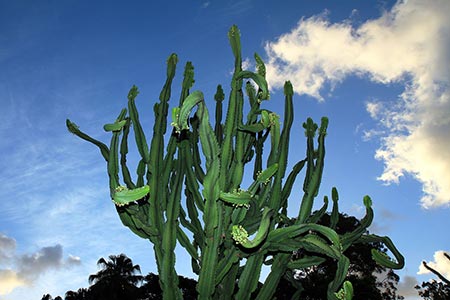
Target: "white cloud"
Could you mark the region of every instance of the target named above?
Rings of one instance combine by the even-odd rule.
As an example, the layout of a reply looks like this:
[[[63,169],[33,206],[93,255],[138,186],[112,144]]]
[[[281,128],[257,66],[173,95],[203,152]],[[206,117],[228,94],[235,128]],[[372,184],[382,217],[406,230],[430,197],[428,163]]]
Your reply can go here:
[[[250,58],[246,57],[242,62],[242,69],[245,70],[250,69],[252,66],[252,61],[251,63]]]
[[[436,251],[434,254],[434,261],[427,262],[427,265],[437,271],[446,278],[450,278],[450,260],[445,257],[443,253],[450,253],[445,251],[439,250],[441,251]],[[430,271],[423,266],[423,264],[420,264],[418,273],[416,274],[431,274],[431,271]]]
[[[379,18],[367,21],[356,28],[348,21],[337,23],[331,23],[322,15],[300,20],[292,31],[281,36],[274,42],[266,43],[266,51],[268,56],[267,75],[269,83],[273,88],[281,88],[287,78],[293,83],[296,93],[310,95],[322,101],[321,90],[326,82],[333,86],[344,80],[346,76],[356,74],[381,84],[400,83],[404,85],[404,91],[396,100],[396,104],[382,105],[379,101],[367,103],[367,110],[388,133],[380,139],[382,145],[376,152],[375,158],[383,161],[385,166],[384,171],[379,180],[389,183],[397,183],[402,175],[409,174],[422,183],[424,193],[421,202],[424,207],[430,207],[450,204],[450,186],[447,181],[450,176],[450,68],[450,24],[448,20],[450,2],[445,0],[435,1],[411,0],[397,2],[390,11],[384,12]]]
[[[380,113],[383,109],[383,104],[379,102],[373,101],[371,102],[367,102],[366,105],[366,109],[369,113],[372,118],[376,119],[378,118]]]

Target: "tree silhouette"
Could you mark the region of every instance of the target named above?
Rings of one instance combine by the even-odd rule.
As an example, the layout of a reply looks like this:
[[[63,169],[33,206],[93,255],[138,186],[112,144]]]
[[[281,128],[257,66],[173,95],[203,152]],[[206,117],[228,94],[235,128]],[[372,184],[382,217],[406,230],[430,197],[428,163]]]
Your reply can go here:
[[[378,265],[372,258],[371,249],[375,249],[383,251],[387,251],[385,247],[380,243],[372,243],[370,244],[358,243],[349,247],[344,253],[350,260],[350,265],[346,279],[352,282],[354,290],[354,295],[353,300],[399,300],[404,298],[396,294],[399,277],[393,270]],[[294,272],[287,272],[282,280],[281,280],[276,293],[277,299],[291,299],[298,289],[302,289],[301,295],[301,299],[310,300],[326,299],[327,284],[333,280],[336,269],[336,262],[327,257],[323,257],[326,259],[323,264]],[[360,221],[354,217],[343,214],[339,214],[339,218],[336,227],[336,233],[343,234],[354,230],[359,226]],[[322,225],[330,226],[330,214],[325,214],[318,223]],[[301,252],[293,254],[298,258],[306,253]]]
[[[145,300],[162,299],[162,291],[159,284],[159,276],[150,272],[149,274],[144,277],[144,284],[140,287],[141,298],[138,300]],[[179,287],[183,296],[183,299],[188,300],[193,300],[197,299],[198,294],[196,288],[197,281],[182,276],[178,276]]]
[[[124,254],[118,255],[110,255],[108,260],[100,258],[96,264],[102,269],[95,274],[89,276],[89,282],[91,285],[90,290],[95,299],[101,300],[106,299],[110,300],[129,299],[135,298],[138,293],[139,289],[137,285],[142,282],[143,278],[140,274],[140,269],[139,265],[134,265],[131,259]]]
[[[428,282],[422,282],[421,286],[417,285],[415,287],[418,291],[419,296],[427,300],[446,300],[450,299],[450,285],[446,284],[442,282],[437,282],[436,280],[432,280]]]
[[[65,295],[65,300],[95,300],[95,299],[91,292],[89,288],[81,288],[76,291],[67,291]]]
[[[63,299],[59,296],[58,296],[54,298],[49,294],[44,294],[41,299],[42,300],[61,300]]]
[[[450,280],[446,278],[440,273],[436,270],[428,265],[424,260],[422,263],[426,269],[437,275],[441,282],[437,282],[436,280],[432,280],[428,282],[423,282],[421,286],[417,285],[415,287],[418,291],[419,295],[423,298],[429,300],[445,300],[450,299]],[[444,252],[444,256],[450,261],[450,255]]]

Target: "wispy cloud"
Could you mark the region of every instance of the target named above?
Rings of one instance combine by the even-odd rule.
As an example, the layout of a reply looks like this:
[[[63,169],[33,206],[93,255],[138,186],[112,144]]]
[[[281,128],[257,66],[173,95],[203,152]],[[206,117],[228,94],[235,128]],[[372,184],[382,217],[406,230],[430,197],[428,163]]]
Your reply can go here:
[[[8,294],[18,287],[32,284],[43,274],[50,270],[66,269],[81,264],[80,258],[75,256],[70,256],[64,260],[63,253],[63,247],[58,244],[54,246],[43,247],[34,253],[20,255],[16,253],[16,240],[3,234],[0,234],[0,265],[0,281],[2,284],[0,287],[0,295]]]
[[[423,186],[424,193],[421,202],[424,207],[450,205],[450,186],[447,181],[450,176],[450,88],[449,84],[450,74],[450,25],[447,12],[450,11],[450,2],[445,0],[437,1],[411,0],[397,2],[390,11],[386,11],[377,19],[369,20],[355,28],[348,20],[338,23],[331,23],[322,15],[300,20],[292,31],[281,36],[276,41],[267,43],[266,50],[269,59],[267,74],[270,85],[275,88],[281,88],[287,78],[293,82],[295,91],[299,94],[307,94],[323,101],[321,90],[326,82],[333,86],[344,80],[347,76],[356,74],[380,84],[400,83],[404,85],[404,92],[395,99],[396,103],[381,105],[379,101],[366,104],[368,112],[388,133],[380,138],[381,144],[375,155],[376,159],[383,161],[385,166],[384,171],[379,180],[388,183],[398,183],[400,178],[407,173],[415,177]]]
[[[378,234],[384,234],[392,229],[391,228],[392,223],[400,220],[404,218],[402,215],[382,207],[379,209],[375,208],[377,217],[375,221],[370,225],[369,230],[371,233]]]

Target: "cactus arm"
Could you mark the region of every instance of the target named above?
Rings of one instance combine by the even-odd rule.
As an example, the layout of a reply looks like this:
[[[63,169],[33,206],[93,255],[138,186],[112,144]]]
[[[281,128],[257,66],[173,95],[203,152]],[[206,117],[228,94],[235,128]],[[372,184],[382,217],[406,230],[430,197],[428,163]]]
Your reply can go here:
[[[192,169],[192,157],[190,151],[186,154],[185,159],[186,181],[186,187],[187,191],[191,194],[191,197],[188,199],[192,199],[195,204],[202,213],[204,210],[204,201],[199,191],[199,186],[197,181],[193,170]],[[188,201],[188,203],[192,202],[193,201]]]
[[[70,119],[66,119],[66,125],[69,131],[70,132],[75,135],[97,146],[106,162],[109,160],[109,148],[103,143],[93,138],[81,131],[77,125],[69,120]]]
[[[350,262],[348,258],[343,255],[341,255],[337,262],[337,267],[334,279],[329,283],[327,291],[327,296],[328,300],[338,300],[349,299],[351,300],[352,296],[350,293],[351,284],[345,283],[344,282],[345,278],[347,275]],[[336,293],[340,287],[344,283],[344,288],[343,286],[344,291]]]
[[[250,202],[253,198],[253,194],[251,192],[243,190],[237,189],[239,190],[235,190],[232,192],[220,192],[219,198],[225,202],[232,205],[236,207],[248,207]]]
[[[273,191],[270,200],[269,206],[277,210],[281,207],[285,205],[283,198],[280,199],[280,193],[282,196],[282,179],[284,178],[287,166],[290,133],[293,121],[293,88],[291,83],[287,81],[284,86],[285,101],[284,120],[281,136],[279,136],[279,121],[275,120],[275,129],[277,138],[272,142],[272,151],[276,150],[274,157],[271,152],[268,159],[268,163],[270,163],[272,159],[278,161],[279,168],[273,184]]]
[[[120,219],[123,225],[127,227],[135,234],[144,239],[148,239],[150,237],[148,236],[152,234],[151,232],[146,232],[139,228],[138,227],[131,214],[127,212],[125,208],[123,207],[116,206],[116,209]]]
[[[235,142],[234,153],[230,170],[230,174],[234,174],[230,178],[231,182],[227,189],[238,189],[242,181],[244,170],[244,156],[246,148],[246,145],[244,144],[247,133],[238,130],[234,130],[235,138]],[[243,108],[244,102],[242,93],[241,89],[237,94],[236,101],[236,107],[235,120],[237,127],[241,124],[243,124]],[[241,86],[242,89],[242,83]]]
[[[339,197],[337,189],[334,186],[332,189],[332,194],[333,206],[331,215],[330,220],[330,228],[335,229],[339,220],[339,216],[338,203]]]
[[[265,67],[258,55],[254,54],[257,61],[258,69],[262,74],[257,74],[246,71],[241,71],[236,78],[239,90],[236,94],[236,110],[235,117],[236,123],[240,128],[243,124],[243,108],[244,102],[243,98],[241,77],[243,78],[251,78],[257,83],[261,92],[260,98],[268,99],[268,90],[267,83],[265,79]],[[249,134],[239,130],[236,133],[235,152],[233,156],[233,164],[231,170],[231,175],[232,173],[230,189],[238,188],[242,180],[244,169],[244,165],[247,155],[248,148],[250,141]],[[280,129],[275,127],[280,122],[276,119],[277,115],[273,115],[273,121],[274,125],[270,128],[273,131],[271,135],[277,144],[277,136],[276,132]],[[250,113],[254,112],[255,107],[258,107],[258,104],[253,106]],[[247,118],[249,122],[253,119],[251,115]]]
[[[262,100],[266,100],[269,99],[269,92],[267,83],[265,77],[257,73],[255,73],[248,71],[241,71],[237,73],[237,80],[248,79],[252,79],[259,87],[258,98]]]
[[[308,189],[308,186],[311,180],[314,169],[314,137],[316,133],[318,127],[317,124],[315,124],[311,118],[307,118],[307,121],[303,123],[303,127],[305,130],[305,135],[307,138],[307,168],[303,186],[303,191],[306,193]]]
[[[110,192],[111,196],[117,187],[119,187],[118,164],[118,152],[119,134],[118,132],[114,132],[112,138],[111,137],[110,151],[110,155],[108,160],[107,167],[109,179]]]
[[[220,146],[222,143],[223,137],[222,118],[222,112],[223,106],[222,102],[223,102],[225,96],[221,85],[218,85],[217,88],[214,98],[216,102],[215,119],[215,127],[214,131],[215,131],[216,138]]]
[[[127,187],[127,188],[132,189],[136,188],[136,186],[133,182],[131,178],[130,172],[127,166],[127,161],[126,157],[128,152],[128,141],[127,143],[131,122],[130,118],[127,118],[125,124],[123,128],[123,135],[120,146],[120,164],[121,166],[123,179]]]
[[[230,44],[235,60],[235,70],[241,70],[242,60],[241,53],[241,49],[240,32],[237,26],[233,25],[228,32],[228,36]]]
[[[278,228],[270,232],[267,237],[267,247],[269,247],[272,243],[273,249],[287,240],[298,237],[310,231],[317,232],[327,238],[337,249],[341,248],[341,242],[339,237],[337,233],[332,229],[328,227],[322,225],[311,223],[303,223],[301,224],[293,225],[286,227]],[[314,241],[310,242],[314,244]]]
[[[294,115],[293,112],[294,111],[293,104],[293,88],[291,82],[287,81],[284,86],[285,101],[284,118],[283,128],[281,134],[279,146],[279,151],[278,149],[279,154],[278,163],[280,167],[279,174],[280,177],[284,176],[287,165],[288,155],[288,149],[290,133],[293,122]]]
[[[214,278],[216,266],[218,262],[217,254],[217,250],[220,243],[220,233],[221,229],[219,227],[221,215],[221,209],[217,202],[219,195],[219,187],[218,183],[220,167],[219,150],[218,144],[214,137],[212,129],[209,123],[206,105],[202,103],[197,111],[200,121],[199,133],[203,152],[206,158],[206,166],[207,172],[204,179],[204,188],[202,192],[206,200],[204,216],[204,223],[207,224],[205,232],[206,246],[204,251],[205,255],[205,260],[201,265],[206,269],[200,274],[198,288],[199,294],[199,299],[209,299],[213,294],[215,287],[215,278]]]
[[[234,248],[229,248],[225,250],[224,255],[224,256],[219,262],[217,266],[216,281],[216,285],[220,283],[225,277],[232,267],[234,265],[238,263],[242,255],[242,254],[233,247]]]
[[[384,243],[387,248],[391,251],[397,261],[392,260],[388,255],[372,248],[372,258],[379,264],[388,268],[396,269],[400,269],[404,267],[404,258],[402,254],[398,250],[395,246],[390,238],[385,236],[379,236],[372,234],[368,234],[370,235],[365,235],[361,236],[358,242],[368,243],[375,242],[379,242]]]
[[[105,124],[103,127],[106,132],[115,131],[120,131],[124,127],[127,122],[126,120],[121,120],[123,121],[116,121],[115,123]]]
[[[267,160],[267,165],[270,165],[274,163],[278,162],[278,150],[280,143],[279,144],[280,138],[280,124],[279,117],[278,115],[274,113],[270,113],[269,116],[269,123],[270,125],[269,130],[271,138],[271,150],[269,156]]]
[[[175,249],[177,237],[178,224],[177,221],[180,211],[180,206],[181,192],[183,180],[183,165],[178,159],[176,162],[176,173],[174,173],[174,180],[167,205],[166,216],[166,220],[163,231],[162,240],[162,250],[164,254],[164,258],[162,262],[161,276],[162,280],[162,288],[164,292],[164,297],[167,299],[182,299],[181,291],[178,287],[178,276],[175,270]]]
[[[266,68],[264,62],[261,58],[257,53],[254,53],[254,56],[256,63],[257,74],[264,77],[265,79],[266,73]]]
[[[131,189],[127,189],[126,187],[120,186],[115,189],[115,191],[112,196],[112,200],[116,206],[124,206],[134,202],[143,198],[149,194],[150,190],[149,186],[145,184],[145,186],[139,188]]]
[[[184,231],[178,225],[177,230],[177,238],[181,245],[182,246],[184,247],[193,259],[198,260],[198,254],[197,250],[193,245]]]
[[[285,272],[287,264],[291,258],[291,254],[281,253],[275,255],[272,265],[271,270],[264,283],[264,284],[257,295],[255,299],[262,300],[272,300],[277,287],[279,282],[283,276]]]
[[[111,197],[115,191],[115,189],[119,187],[119,174],[118,176],[119,168],[118,153],[119,141],[119,137],[121,133],[121,130],[117,130],[112,132],[112,136],[110,146],[109,158],[107,163],[107,167],[109,178],[110,193]],[[120,113],[117,119],[118,122],[122,121],[125,117],[126,113],[126,109],[123,109]]]
[[[261,270],[261,266],[264,260],[264,256],[260,254],[256,254],[258,255],[253,255],[248,258],[247,259],[245,266],[240,276],[240,279],[238,283],[239,288],[237,294],[235,295],[235,299],[245,300],[250,299],[252,293],[256,290],[259,280]]]
[[[287,267],[290,269],[302,269],[307,268],[313,266],[317,266],[326,261],[326,259],[322,257],[316,256],[307,256],[296,260],[292,261],[288,263]]]
[[[297,177],[297,176],[303,168],[306,162],[306,160],[301,160],[294,165],[286,180],[283,188],[281,194],[281,202],[280,206],[286,209],[287,202],[288,198],[291,193],[293,185]]]
[[[311,178],[306,186],[306,190],[301,204],[299,214],[296,223],[303,223],[310,215],[314,199],[317,195],[321,180],[323,171],[325,152],[325,147],[324,142],[326,134],[326,129],[328,125],[328,119],[324,117],[321,122],[321,126],[319,131],[318,154],[317,161],[315,166],[313,166],[312,158],[314,153],[313,146],[308,144],[307,158],[308,160],[307,173],[305,178],[305,182],[308,176]],[[306,124],[306,129],[308,137],[308,141],[312,141],[312,138],[317,127],[318,126],[311,121]],[[308,175],[308,170],[313,170],[309,173]]]
[[[139,120],[139,114],[136,107],[135,102],[136,97],[139,93],[138,89],[134,84],[128,94],[128,108],[130,116],[133,126],[136,143],[139,152],[144,162],[149,163],[149,151],[148,146],[145,135]]]
[[[240,225],[232,225],[232,236],[236,243],[241,245],[245,248],[251,249],[256,247],[260,245],[267,236],[270,227],[271,217],[273,216],[273,212],[270,208],[266,207],[263,212],[261,219],[261,223],[260,224],[257,233],[253,239],[254,240],[249,240],[247,231]]]
[[[255,194],[260,187],[261,184],[266,185],[270,182],[271,178],[275,175],[278,170],[278,165],[276,162],[263,171],[257,173],[257,176],[254,182],[249,186],[248,190],[250,193]]]
[[[166,238],[164,235],[164,219],[163,211],[167,208],[168,202],[173,200],[167,201],[168,182],[161,183],[162,178],[160,174],[163,174],[163,169],[164,135],[166,131],[168,106],[168,102],[171,94],[171,86],[175,73],[177,58],[176,54],[171,54],[167,61],[167,77],[159,97],[160,102],[154,105],[155,121],[153,128],[153,136],[151,141],[149,159],[146,163],[147,167],[147,179],[151,191],[149,199],[149,209],[148,218],[159,234],[152,239],[154,246],[156,259],[158,266],[158,272],[162,275],[159,277],[161,286],[164,286],[163,295],[163,299],[179,299],[178,288],[173,278],[177,277],[174,266],[169,266],[163,262],[167,259],[172,260],[171,255],[164,252],[163,248],[170,248],[170,245],[176,237],[175,228],[171,225],[170,233]],[[173,208],[176,203],[169,203]]]
[[[199,183],[202,184],[205,176],[205,173],[201,165],[201,159],[200,155],[199,146],[198,147],[199,142],[198,123],[199,123],[198,118],[194,115],[195,116],[190,119],[191,123],[193,129],[189,137],[192,149],[192,154],[193,164],[190,166],[194,166],[195,175]]]
[[[335,297],[339,300],[352,300],[353,296],[353,287],[351,283],[352,282],[346,281],[343,284],[342,289],[335,293]]]
[[[231,168],[233,153],[233,139],[238,123],[236,118],[238,101],[241,96],[242,82],[242,78],[238,79],[238,75],[242,69],[241,45],[240,40],[240,33],[238,27],[233,24],[228,33],[229,40],[235,60],[235,65],[233,77],[231,83],[231,87],[232,89],[230,93],[228,107],[223,131],[224,137],[221,146],[221,165],[224,170],[229,170]],[[227,190],[228,186],[229,172],[221,172],[220,177],[220,190]]]
[[[371,224],[373,220],[374,216],[374,213],[372,207],[372,201],[370,197],[369,196],[365,196],[363,202],[366,208],[366,213],[364,217],[360,222],[360,224],[354,231],[349,233],[345,233],[342,237],[342,240],[343,248],[346,249],[353,243],[357,241],[367,230],[367,229]]]
[[[315,212],[307,219],[308,223],[317,223],[322,217],[325,214],[328,207],[328,205],[329,201],[327,196],[324,196],[324,203],[322,207],[317,211]]]
[[[136,172],[138,176],[136,186],[139,187],[143,186],[144,184],[144,176],[146,172],[146,170],[147,164],[143,161],[145,160],[141,159],[138,164],[138,166]]]

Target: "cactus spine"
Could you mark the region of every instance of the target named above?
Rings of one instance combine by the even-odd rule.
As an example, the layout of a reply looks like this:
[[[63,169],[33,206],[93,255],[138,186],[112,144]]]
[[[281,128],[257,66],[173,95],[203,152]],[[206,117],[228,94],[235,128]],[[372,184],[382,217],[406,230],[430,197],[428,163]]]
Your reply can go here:
[[[214,128],[211,124],[203,93],[199,91],[190,91],[194,82],[193,66],[190,62],[186,63],[179,104],[171,110],[173,130],[165,143],[171,88],[178,60],[175,54],[170,55],[167,62],[167,78],[154,109],[155,119],[152,138],[149,147],[135,104],[138,93],[137,87],[133,86],[128,95],[128,109],[123,109],[114,123],[104,125],[104,129],[112,134],[110,147],[84,133],[72,121],[66,120],[69,131],[97,146],[106,162],[112,199],[122,223],[138,236],[148,240],[153,244],[164,299],[181,299],[175,268],[175,247],[178,242],[191,256],[192,270],[199,275],[198,287],[199,299],[249,299],[252,295],[259,299],[271,299],[282,276],[294,270],[321,264],[327,256],[336,260],[337,268],[334,280],[328,286],[328,299],[351,299],[353,292],[352,284],[345,280],[350,260],[342,253],[353,243],[383,242],[394,255],[396,261],[377,251],[372,252],[375,261],[391,268],[402,268],[404,263],[402,256],[389,238],[365,234],[373,219],[372,201],[367,195],[364,199],[366,214],[355,232],[339,235],[334,231],[338,215],[338,194],[336,189],[331,190],[333,203],[330,228],[316,224],[328,207],[328,198],[324,197],[324,204],[320,210],[313,212],[312,207],[319,190],[325,160],[325,140],[329,120],[323,117],[319,127],[310,117],[303,125],[306,137],[306,156],[287,173],[289,143],[293,121],[293,86],[288,80],[284,86],[285,106],[282,127],[278,115],[261,107],[269,97],[263,60],[255,53],[257,72],[242,70],[240,34],[237,26],[232,26],[228,35],[235,61],[235,65],[225,120],[222,124],[224,92],[221,85],[217,86]],[[306,165],[303,193],[297,217],[293,218],[287,216],[288,201],[296,178]],[[141,159],[136,170],[137,178],[134,182],[127,167],[128,141],[130,129],[134,132],[134,139]],[[253,161],[253,183],[247,187],[242,186],[244,170]],[[256,290],[263,264],[271,265],[272,269],[260,290]],[[263,146],[269,144],[271,149],[263,167]],[[249,100],[250,109],[244,122],[244,98]],[[302,257],[294,257],[292,253],[301,249],[305,251]],[[187,230],[193,235],[193,240],[188,239]],[[257,89],[248,81],[255,82]],[[119,170],[124,184],[120,182]],[[314,143],[317,135],[317,149]]]

